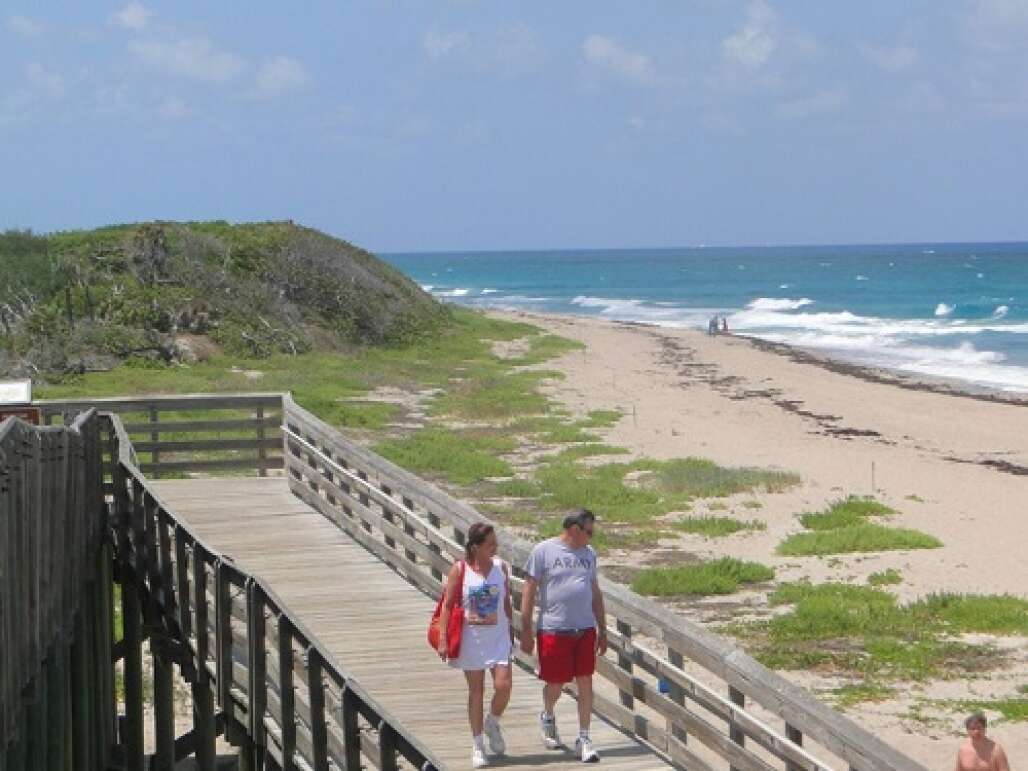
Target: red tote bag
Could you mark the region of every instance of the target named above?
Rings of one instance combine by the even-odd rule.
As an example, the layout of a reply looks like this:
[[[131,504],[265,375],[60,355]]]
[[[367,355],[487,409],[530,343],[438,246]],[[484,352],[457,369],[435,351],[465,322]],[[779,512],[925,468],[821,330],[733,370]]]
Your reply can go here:
[[[463,586],[466,563],[462,560],[460,564],[460,576],[457,591],[457,597],[447,621],[447,658],[454,659],[459,656],[464,615],[463,604]],[[442,608],[446,593],[445,585],[443,592],[436,606],[431,618],[427,636],[428,642],[434,651],[438,651]]]

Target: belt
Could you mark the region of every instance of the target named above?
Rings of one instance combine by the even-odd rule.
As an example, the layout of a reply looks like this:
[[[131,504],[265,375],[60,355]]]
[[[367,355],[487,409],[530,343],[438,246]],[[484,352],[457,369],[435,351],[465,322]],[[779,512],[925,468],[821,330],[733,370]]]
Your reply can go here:
[[[561,636],[579,637],[595,629],[594,627],[588,627],[590,628],[576,629],[539,630],[541,634],[551,634]]]

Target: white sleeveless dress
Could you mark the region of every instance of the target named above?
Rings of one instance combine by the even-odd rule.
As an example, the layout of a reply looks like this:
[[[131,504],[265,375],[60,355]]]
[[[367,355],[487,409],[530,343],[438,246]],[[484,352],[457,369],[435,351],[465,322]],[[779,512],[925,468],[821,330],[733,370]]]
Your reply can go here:
[[[457,658],[449,661],[450,665],[461,670],[484,670],[499,665],[509,665],[511,660],[510,624],[505,612],[506,582],[501,560],[494,556],[493,565],[488,575],[483,577],[469,566],[465,567],[462,599],[464,614],[460,652]]]

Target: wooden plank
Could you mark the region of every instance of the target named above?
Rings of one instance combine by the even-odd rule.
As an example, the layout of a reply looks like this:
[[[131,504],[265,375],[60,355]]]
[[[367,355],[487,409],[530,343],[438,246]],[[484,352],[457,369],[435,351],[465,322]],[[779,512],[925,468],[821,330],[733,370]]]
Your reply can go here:
[[[261,429],[277,429],[281,422],[279,417],[258,417],[256,418],[233,418],[194,420],[172,420],[161,422],[158,426],[159,434],[176,433],[212,433],[234,431],[257,431]],[[150,432],[153,428],[152,424],[140,422],[125,422],[124,427],[125,431],[130,435]],[[263,412],[264,408],[258,405],[257,412]]]
[[[162,440],[158,438],[147,442],[135,442],[134,446],[137,452],[203,452],[233,450],[270,449],[277,449],[282,445],[277,438],[249,438],[178,440]],[[163,468],[166,464],[154,461],[155,466],[159,465]]]
[[[145,474],[151,474],[155,471],[159,470],[176,472],[221,470],[247,468],[257,468],[258,457],[248,457],[246,458],[207,460],[200,459],[176,461],[163,461],[159,464],[147,463],[140,464],[140,470]],[[264,464],[270,469],[283,468],[283,459],[279,457],[269,457]]]

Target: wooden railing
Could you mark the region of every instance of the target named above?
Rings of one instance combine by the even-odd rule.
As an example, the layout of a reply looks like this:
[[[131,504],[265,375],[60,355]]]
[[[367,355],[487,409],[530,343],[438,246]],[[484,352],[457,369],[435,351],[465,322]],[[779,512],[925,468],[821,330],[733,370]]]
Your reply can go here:
[[[269,470],[282,468],[282,443],[280,435],[282,395],[277,393],[258,394],[213,394],[103,398],[86,400],[41,400],[33,404],[41,409],[42,421],[48,425],[91,408],[120,415],[129,436],[133,439],[133,449],[141,458],[138,468],[151,479],[193,472],[217,473],[257,473],[264,477]]]
[[[607,688],[598,688],[595,711],[649,744],[675,764],[696,771],[727,767],[734,771],[815,771],[832,768],[860,771],[924,771],[923,767],[752,659],[741,650],[660,605],[606,579],[600,579],[607,609],[611,652],[598,661],[597,673]],[[294,493],[428,594],[437,597],[451,562],[460,557],[468,526],[483,519],[474,509],[354,443],[285,396],[284,408],[287,481]],[[514,568],[513,592],[519,594],[530,544],[500,530],[500,553]],[[533,663],[517,652],[526,667]]]
[[[260,577],[248,573],[197,535],[160,498],[134,462],[130,439],[118,416],[106,416],[113,432],[116,463],[113,468],[114,524],[119,568],[125,572],[125,669],[126,713],[122,740],[127,770],[143,769],[141,638],[140,617],[145,618],[152,640],[156,637],[167,661],[157,660],[154,675],[156,746],[153,769],[169,769],[186,750],[195,751],[200,768],[213,768],[215,726],[224,721],[229,740],[241,746],[251,768],[265,768],[268,759],[279,769],[360,769],[368,763],[383,771],[400,768],[433,769],[438,765],[428,750],[367,694]],[[192,686],[197,727],[186,746],[175,740],[169,662],[175,660]],[[196,409],[195,405],[181,402],[174,409]]]
[[[111,557],[102,487],[98,417],[91,411],[78,416],[67,428],[33,428],[13,418],[0,423],[0,769],[76,769],[102,771],[108,767],[115,736],[114,682],[111,661],[112,612]]]

